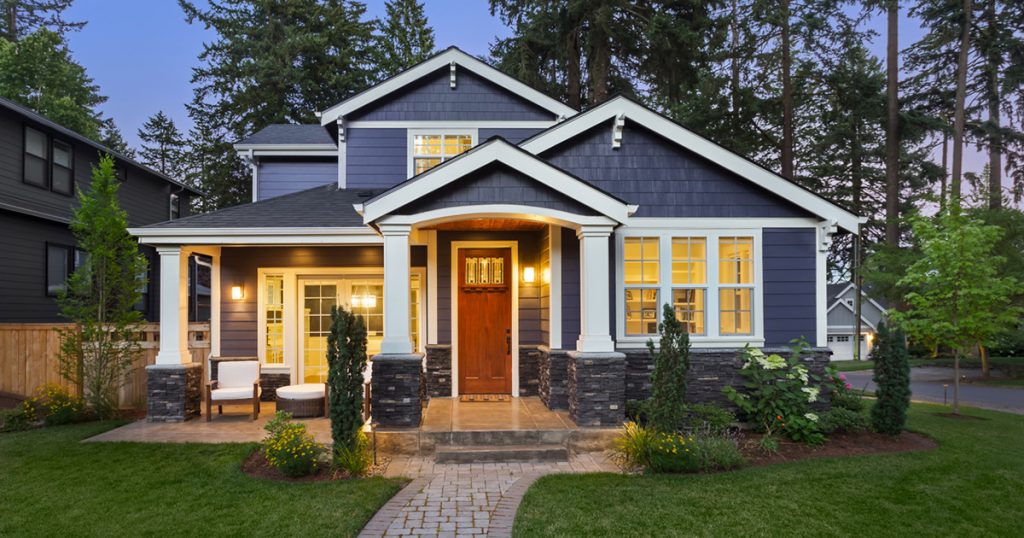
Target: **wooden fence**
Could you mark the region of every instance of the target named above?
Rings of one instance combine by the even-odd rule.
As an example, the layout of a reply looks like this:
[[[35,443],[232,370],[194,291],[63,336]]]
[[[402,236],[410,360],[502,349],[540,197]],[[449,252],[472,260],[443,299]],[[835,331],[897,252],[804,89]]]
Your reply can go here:
[[[36,388],[45,384],[59,384],[78,392],[79,388],[61,378],[59,374],[58,357],[60,343],[58,329],[69,326],[65,324],[38,323],[0,324],[0,391],[24,396],[32,394]],[[118,398],[121,408],[144,408],[146,400],[146,365],[154,364],[159,345],[159,326],[155,324],[146,324],[143,330],[141,342],[142,350]],[[205,370],[210,348],[210,323],[189,323],[189,348],[193,361],[202,363]]]

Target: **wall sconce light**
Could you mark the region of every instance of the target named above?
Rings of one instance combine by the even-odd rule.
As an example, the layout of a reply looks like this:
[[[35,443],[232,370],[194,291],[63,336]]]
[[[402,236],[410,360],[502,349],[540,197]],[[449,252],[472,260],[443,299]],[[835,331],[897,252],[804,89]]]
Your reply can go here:
[[[535,280],[535,270],[533,266],[528,266],[523,268],[523,281],[527,283],[533,283]]]
[[[242,285],[235,285],[231,287],[231,299],[237,301],[242,300],[244,296],[244,291]]]

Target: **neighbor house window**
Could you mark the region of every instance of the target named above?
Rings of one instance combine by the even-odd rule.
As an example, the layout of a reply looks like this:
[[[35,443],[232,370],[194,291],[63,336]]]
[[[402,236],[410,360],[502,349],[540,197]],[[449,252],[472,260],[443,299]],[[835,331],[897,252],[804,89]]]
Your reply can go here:
[[[473,147],[476,136],[475,132],[469,131],[462,132],[440,133],[412,133],[411,154],[411,175],[417,175],[430,169],[449,159],[467,151]]]
[[[659,301],[659,281],[660,265],[658,237],[627,237],[624,244],[624,270],[626,333],[630,335],[649,335],[657,333]]]
[[[56,297],[62,290],[66,289],[67,281],[76,269],[84,265],[88,256],[85,251],[71,246],[47,243],[46,248],[46,295]]]
[[[169,200],[169,216],[170,220],[174,220],[180,217],[180,196],[175,193],[171,193]]]
[[[25,126],[24,131],[23,182],[43,188],[47,188],[55,192],[72,196],[74,192],[73,161],[73,149],[70,143],[57,139],[52,139],[41,131]]]
[[[47,136],[41,132],[26,126],[25,131],[24,160],[24,182],[44,188],[49,187],[48,164],[49,157]]]
[[[73,160],[72,147],[68,144],[62,141],[54,139],[52,145],[52,156],[51,187],[53,191],[69,195],[73,194],[74,187],[73,174],[73,168],[72,164]]]
[[[674,237],[672,241],[672,298],[675,314],[678,320],[683,323],[690,335],[705,335],[705,310],[707,253],[705,237]]]
[[[284,340],[284,277],[280,275],[267,275],[265,279],[265,286],[264,305],[266,334],[265,359],[266,364],[283,364],[285,351]]]
[[[753,312],[754,266],[753,237],[720,237],[719,242],[719,319],[720,335],[753,335]]]

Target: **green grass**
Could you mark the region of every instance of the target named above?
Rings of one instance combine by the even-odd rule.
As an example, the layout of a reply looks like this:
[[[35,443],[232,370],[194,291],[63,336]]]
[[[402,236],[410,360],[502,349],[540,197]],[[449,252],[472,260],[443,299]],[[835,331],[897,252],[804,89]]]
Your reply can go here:
[[[972,409],[965,411],[987,420],[954,420],[933,415],[946,409],[940,406],[913,405],[909,426],[938,440],[940,448],[926,452],[811,460],[711,475],[629,476],[615,474],[559,475],[541,478],[527,493],[514,525],[516,536],[819,536],[842,535],[875,536],[1024,536],[1024,503],[1019,496],[1024,489],[1024,416]]]
[[[80,443],[78,441],[114,427],[113,423],[91,423],[0,435],[0,536],[275,536],[354,536],[376,511],[401,487],[397,480],[377,479],[308,483],[282,483],[252,478],[242,473],[239,466],[255,444],[200,444]]]
[[[869,360],[859,361],[835,361],[830,364],[838,371],[860,371],[873,369],[873,362]],[[990,357],[990,366],[996,370],[1001,366],[1007,366],[1016,371],[1024,369],[1024,357]],[[926,358],[924,359],[909,359],[910,367],[930,366],[939,367],[953,367],[953,358],[938,358],[934,359]],[[963,358],[960,364],[962,368],[981,368],[980,360],[972,358]]]

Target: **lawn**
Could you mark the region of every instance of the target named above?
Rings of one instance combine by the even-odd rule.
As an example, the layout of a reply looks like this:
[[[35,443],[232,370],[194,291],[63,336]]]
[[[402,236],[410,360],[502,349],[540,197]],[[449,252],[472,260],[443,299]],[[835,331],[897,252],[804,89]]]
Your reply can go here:
[[[940,406],[913,405],[909,426],[938,440],[940,448],[927,452],[804,461],[712,475],[652,476],[626,476],[614,474],[562,475],[543,477],[528,491],[514,525],[516,536],[816,536],[837,535],[890,536],[1024,536],[1024,457],[1024,416],[972,409],[966,412],[986,420],[954,420],[933,415],[946,409]]]
[[[0,435],[0,536],[321,536],[355,536],[376,510],[400,488],[399,481],[382,479],[308,483],[280,483],[252,478],[239,471],[242,460],[255,446],[250,444],[200,444],[78,443],[83,439],[114,427],[112,423],[93,423]]]

